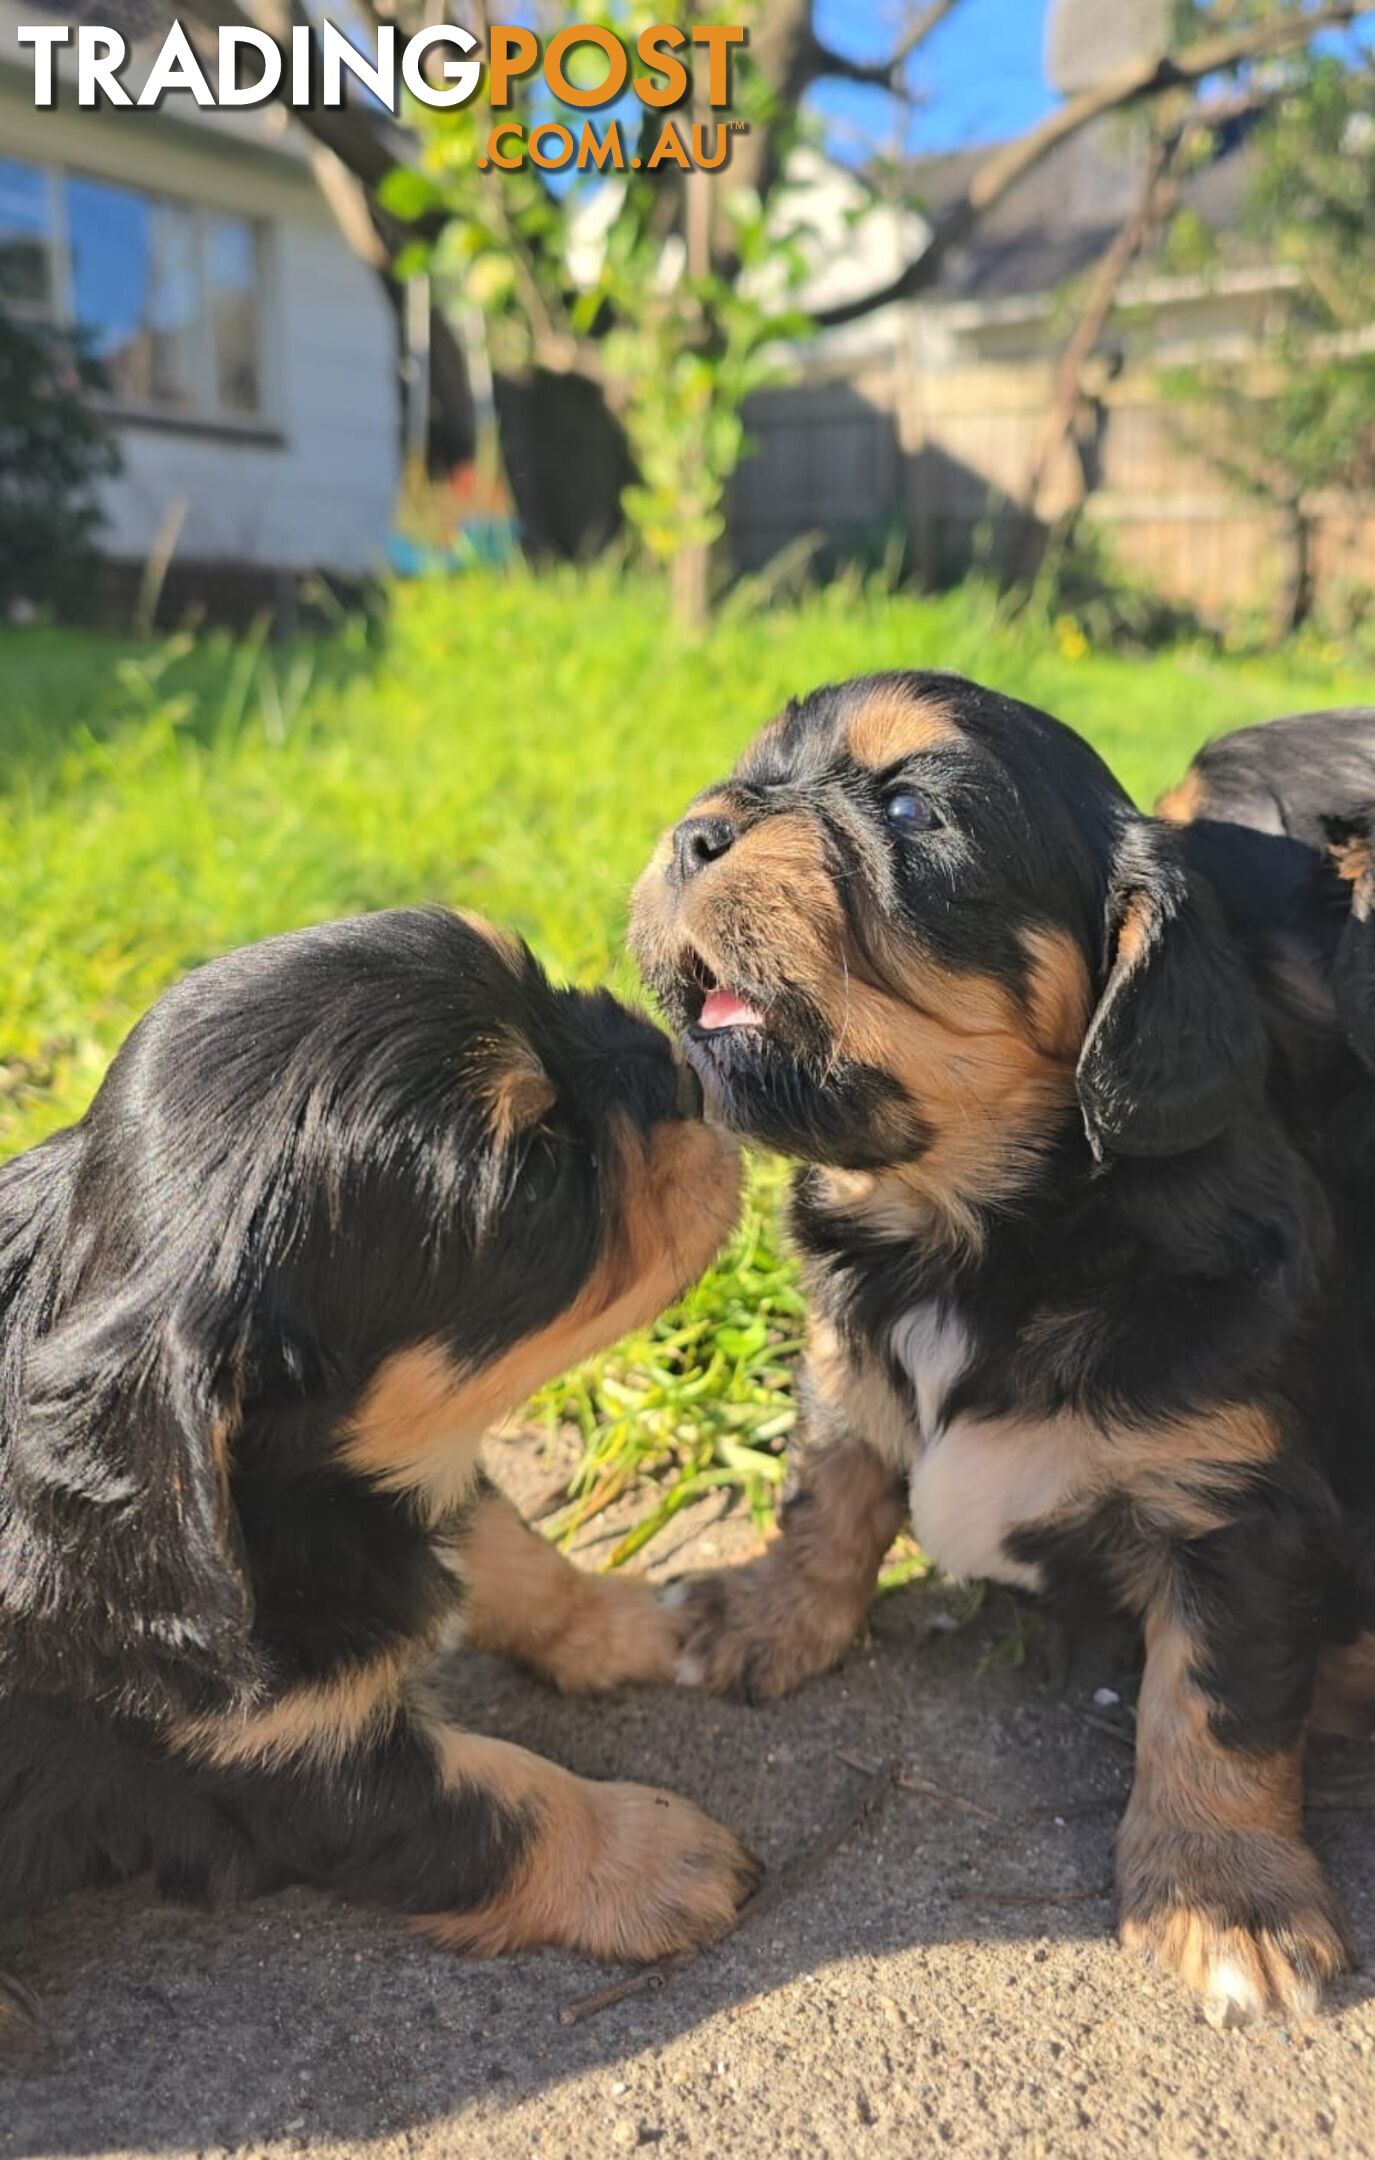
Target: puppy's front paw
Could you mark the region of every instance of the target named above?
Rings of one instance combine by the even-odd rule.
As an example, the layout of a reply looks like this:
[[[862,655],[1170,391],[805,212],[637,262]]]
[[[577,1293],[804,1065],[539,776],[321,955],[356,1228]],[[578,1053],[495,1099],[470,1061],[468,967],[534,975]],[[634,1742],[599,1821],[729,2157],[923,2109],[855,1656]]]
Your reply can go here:
[[[772,1547],[754,1562],[671,1584],[660,1600],[677,1630],[678,1645],[673,1674],[678,1684],[761,1702],[783,1696],[838,1662],[852,1641],[862,1616],[802,1584],[781,1563],[781,1547]]]
[[[700,1946],[728,1932],[762,1875],[760,1863],[730,1831],[677,1794],[637,1784],[611,1784],[596,1788],[601,1849],[585,1888],[578,1946],[598,1956],[648,1961],[681,1949]]]
[[[1201,1996],[1204,2016],[1217,2028],[1246,2025],[1271,2012],[1299,2019],[1314,2014],[1327,1982],[1354,1965],[1354,1953],[1339,1907],[1314,1855],[1301,1841],[1268,1835],[1202,1836],[1174,1839],[1177,1849],[1169,1868],[1176,1881],[1167,1887],[1158,1869],[1129,1871],[1124,1879],[1120,1933],[1125,1946],[1143,1951],[1178,1974]]]
[[[540,1667],[561,1690],[572,1693],[605,1691],[627,1685],[669,1683],[674,1679],[678,1644],[673,1622],[649,1584],[639,1577],[579,1577],[581,1594],[560,1633],[541,1646]]]
[[[731,1832],[675,1793],[636,1784],[585,1781],[548,1767],[548,1782],[541,1797],[542,1819],[534,1843],[509,1884],[477,1907],[422,1915],[416,1924],[444,1947],[480,1957],[545,1946],[564,1947],[609,1960],[650,1961],[682,1949],[699,1947],[728,1932],[760,1877],[760,1864]]]

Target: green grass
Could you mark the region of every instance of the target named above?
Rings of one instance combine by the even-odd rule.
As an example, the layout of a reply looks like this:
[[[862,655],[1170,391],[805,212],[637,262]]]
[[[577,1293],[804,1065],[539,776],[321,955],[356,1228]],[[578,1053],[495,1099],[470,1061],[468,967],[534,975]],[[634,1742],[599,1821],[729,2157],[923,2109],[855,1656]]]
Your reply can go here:
[[[726,769],[755,729],[788,695],[865,668],[922,665],[956,668],[1048,707],[1084,730],[1143,801],[1174,777],[1208,733],[1305,704],[1375,699],[1375,679],[1345,672],[1333,653],[1225,660],[1200,647],[1139,659],[1087,652],[1073,625],[1006,621],[992,596],[976,587],[938,600],[903,599],[845,584],[768,613],[730,612],[700,645],[676,637],[655,586],[572,572],[550,578],[479,576],[401,590],[381,640],[351,624],[326,643],[264,649],[261,640],[139,643],[50,630],[0,630],[0,897],[8,951],[0,982],[0,1151],[23,1147],[82,1111],[123,1032],[169,980],[210,955],[274,931],[349,912],[434,897],[476,908],[522,933],[560,974],[634,987],[621,951],[629,887],[661,827],[693,792]],[[660,1479],[644,1523],[616,1552],[626,1558],[687,1496],[720,1479],[743,1485],[757,1513],[769,1505],[791,1409],[788,1375],[802,1321],[796,1287],[772,1235],[779,1173],[763,1169],[739,1240],[690,1298],[659,1324],[540,1397],[539,1415],[577,1423],[587,1445],[577,1508],[597,1509],[645,1472]]]

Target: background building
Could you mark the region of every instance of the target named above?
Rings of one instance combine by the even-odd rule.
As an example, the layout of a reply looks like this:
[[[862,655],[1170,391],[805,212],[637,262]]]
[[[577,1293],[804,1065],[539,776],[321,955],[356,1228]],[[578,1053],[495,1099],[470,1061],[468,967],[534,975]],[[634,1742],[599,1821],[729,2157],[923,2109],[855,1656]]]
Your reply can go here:
[[[379,276],[350,249],[316,180],[308,144],[282,108],[201,112],[187,96],[168,96],[160,110],[78,110],[69,55],[58,110],[33,108],[33,52],[18,45],[14,31],[40,10],[0,0],[0,301],[16,312],[87,324],[106,367],[123,471],[102,490],[107,522],[98,540],[116,588],[166,557],[168,597],[201,598],[232,612],[280,598],[306,571],[354,582],[380,567],[392,517],[401,457],[396,321]],[[127,80],[135,88],[143,71],[131,62]]]

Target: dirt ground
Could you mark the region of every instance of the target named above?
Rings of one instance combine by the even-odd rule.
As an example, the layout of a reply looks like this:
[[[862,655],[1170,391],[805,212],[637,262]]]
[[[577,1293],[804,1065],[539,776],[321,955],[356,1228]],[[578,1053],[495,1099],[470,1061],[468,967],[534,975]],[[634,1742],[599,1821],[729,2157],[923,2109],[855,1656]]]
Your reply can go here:
[[[643,1777],[680,1788],[737,1828],[775,1870],[845,1817],[865,1788],[863,1764],[895,1759],[946,1797],[898,1787],[836,1851],[728,1942],[648,1991],[569,2027],[559,2012],[617,1975],[566,1954],[471,1965],[430,1950],[394,1922],[297,1892],[216,1916],[153,1902],[142,1888],[67,1902],[21,1933],[0,1934],[0,1959],[43,2000],[47,2038],[0,2069],[0,2160],[56,2160],[56,2156],[344,2155],[374,2160],[609,2155],[645,2149],[725,2160],[951,2151],[959,2156],[1192,2155],[1340,2160],[1375,2153],[1375,2001],[1367,1975],[1345,1982],[1314,2025],[1215,2033],[1175,1986],[1114,1947],[1109,1885],[1113,1823],[1128,1786],[1130,1752],[1111,1731],[1128,1713],[1093,1700],[1104,1686],[1131,1696],[1121,1639],[1093,1640],[1051,1684],[1053,1637],[1041,1637],[1020,1670],[997,1658],[1011,1608],[997,1595],[974,1624],[951,1629],[952,1593],[934,1584],[894,1594],[875,1609],[872,1642],[797,1699],[762,1710],[664,1691],[580,1704],[488,1659],[463,1661],[454,1694],[472,1725],[536,1747],[586,1774]],[[1367,1959],[1375,1958],[1375,1753],[1334,1743],[1313,1758],[1311,1831],[1344,1897]],[[749,1537],[743,1526],[699,1517],[657,1571],[712,1563]],[[510,1490],[548,1483],[528,1457],[501,1466]]]

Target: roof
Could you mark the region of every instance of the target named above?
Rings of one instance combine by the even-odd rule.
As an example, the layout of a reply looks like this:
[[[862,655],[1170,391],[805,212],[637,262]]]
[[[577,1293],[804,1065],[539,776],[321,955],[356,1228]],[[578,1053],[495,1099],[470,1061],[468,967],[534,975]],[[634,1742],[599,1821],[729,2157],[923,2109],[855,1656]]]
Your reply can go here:
[[[161,0],[29,0],[30,11],[55,17],[72,26],[88,23],[117,31],[130,46],[144,39],[163,38],[175,19],[175,9]]]
[[[1134,204],[1139,189],[1143,152],[1141,135],[1118,118],[1108,118],[1058,145],[1024,181],[980,220],[969,243],[949,257],[934,291],[947,300],[992,301],[1052,292],[1091,267],[1111,243]],[[1223,140],[1217,159],[1182,182],[1181,201],[1217,230],[1234,231],[1254,170],[1254,152],[1240,129]],[[936,223],[996,145],[987,146],[914,161],[906,168],[911,200]],[[1234,255],[1244,257],[1245,247],[1233,242]]]
[[[155,183],[157,131],[194,129],[201,148],[240,157],[247,153],[285,161],[299,170],[307,164],[310,151],[295,115],[279,101],[248,107],[199,107],[188,89],[165,91],[155,107],[81,109],[76,102],[77,54],[70,43],[56,53],[57,104],[67,118],[90,130],[90,142],[98,142],[102,128],[138,127],[152,158],[147,177]],[[17,93],[32,110],[34,55],[19,45],[16,30],[42,14],[74,28],[86,23],[119,32],[130,50],[120,80],[135,99],[143,87],[163,41],[177,16],[165,0],[0,0],[0,93]],[[215,73],[212,31],[209,49],[201,26],[189,17],[183,25],[212,81]]]

